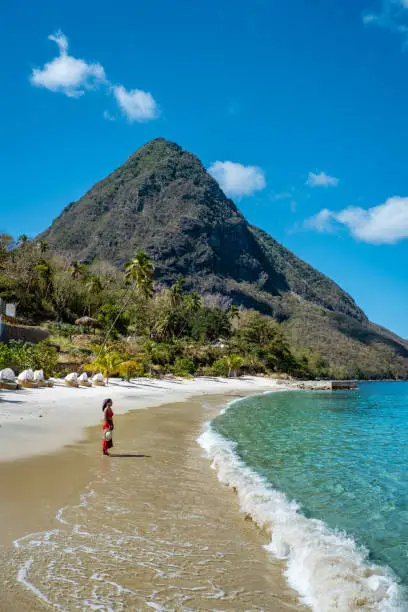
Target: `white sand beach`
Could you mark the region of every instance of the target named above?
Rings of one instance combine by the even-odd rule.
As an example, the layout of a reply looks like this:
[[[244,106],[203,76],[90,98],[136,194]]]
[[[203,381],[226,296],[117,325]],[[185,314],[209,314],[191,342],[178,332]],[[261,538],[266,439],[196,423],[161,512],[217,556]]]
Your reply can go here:
[[[3,485],[7,493],[0,506],[0,565],[5,571],[5,585],[0,610],[38,611],[52,607],[69,610],[90,607],[101,609],[213,610],[218,609],[239,611],[272,609],[278,612],[305,610],[298,597],[284,579],[284,562],[273,559],[266,550],[267,536],[250,521],[243,520],[233,489],[222,487],[197,441],[204,422],[213,418],[233,398],[287,388],[283,383],[272,379],[247,377],[239,379],[205,378],[186,380],[137,379],[128,383],[114,380],[107,387],[71,388],[57,382],[53,388],[0,392],[0,441]],[[100,452],[101,403],[105,397],[113,398],[115,415],[123,415],[115,420],[115,451],[107,462]]]
[[[229,379],[217,378],[175,379],[170,380],[141,378],[126,382],[112,379],[107,387],[73,388],[65,386],[62,380],[54,380],[54,388],[25,389],[14,391],[0,391],[0,461],[8,461],[54,451],[64,446],[78,442],[84,438],[86,427],[98,424],[102,420],[101,405],[104,398],[109,397],[114,401],[114,414],[123,414],[131,410],[142,409],[183,401],[190,397],[213,394],[227,394],[243,392],[264,392],[287,388],[283,381],[259,377],[244,377]]]

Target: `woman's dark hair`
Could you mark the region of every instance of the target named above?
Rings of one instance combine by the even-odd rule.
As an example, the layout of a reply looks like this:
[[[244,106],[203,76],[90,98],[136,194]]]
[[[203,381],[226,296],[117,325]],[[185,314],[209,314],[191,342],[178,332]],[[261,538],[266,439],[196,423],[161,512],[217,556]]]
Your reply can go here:
[[[112,401],[111,399],[106,399],[103,401],[102,410],[103,411],[104,411],[108,404],[113,402]]]

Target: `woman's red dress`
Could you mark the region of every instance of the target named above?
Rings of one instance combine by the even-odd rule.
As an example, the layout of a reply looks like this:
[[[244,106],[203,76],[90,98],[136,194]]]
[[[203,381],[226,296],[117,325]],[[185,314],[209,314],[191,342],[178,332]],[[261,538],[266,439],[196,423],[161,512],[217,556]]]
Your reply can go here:
[[[109,406],[105,411],[104,415],[105,419],[103,425],[103,434],[105,434],[105,431],[110,430],[113,428],[113,415],[114,415],[112,410]],[[103,438],[102,447],[103,452],[105,452],[109,449],[113,447],[113,440],[106,440],[104,436]]]

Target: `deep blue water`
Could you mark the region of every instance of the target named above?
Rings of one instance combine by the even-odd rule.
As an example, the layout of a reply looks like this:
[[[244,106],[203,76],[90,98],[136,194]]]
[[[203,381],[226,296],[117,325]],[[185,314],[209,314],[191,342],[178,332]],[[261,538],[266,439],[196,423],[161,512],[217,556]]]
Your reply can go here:
[[[324,520],[329,527],[344,531],[353,536],[357,543],[369,549],[371,559],[377,563],[391,567],[404,583],[408,585],[408,382],[395,383],[362,383],[357,391],[323,392],[282,392],[245,399],[232,405],[224,414],[216,418],[212,425],[214,429],[225,437],[237,443],[236,451],[240,458],[276,488],[301,504],[302,511],[306,516]]]

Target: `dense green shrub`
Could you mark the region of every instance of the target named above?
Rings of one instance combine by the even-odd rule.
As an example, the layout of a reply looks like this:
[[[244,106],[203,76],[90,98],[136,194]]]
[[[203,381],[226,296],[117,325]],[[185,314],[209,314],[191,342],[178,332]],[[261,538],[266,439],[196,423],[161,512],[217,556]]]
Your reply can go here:
[[[218,376],[227,377],[228,375],[229,367],[224,358],[223,358],[216,360],[213,364],[211,369],[211,373],[216,376]]]
[[[30,369],[36,370],[43,369],[46,376],[51,376],[55,374],[57,368],[58,358],[58,354],[57,350],[46,342],[42,342],[36,345],[19,341],[15,341],[8,344],[0,343],[0,368],[10,367],[17,373],[25,369]]]
[[[121,311],[123,310],[119,305],[108,303],[101,308],[98,318],[98,322],[102,328],[104,333],[109,335],[110,338],[117,338],[122,334],[126,334],[129,323],[129,319],[126,313]]]
[[[60,336],[72,340],[72,337],[77,334],[83,333],[83,329],[75,325],[66,323],[53,323],[46,326],[52,333],[52,334]]]
[[[220,338],[229,338],[231,335],[231,323],[227,313],[218,308],[212,309],[208,308],[203,308],[192,316],[191,331],[191,336],[194,340],[212,342]]]
[[[178,376],[192,376],[195,372],[195,366],[193,361],[189,359],[185,358],[176,358],[173,373]]]

